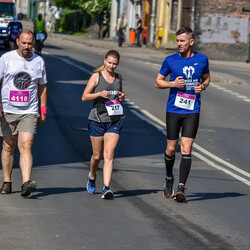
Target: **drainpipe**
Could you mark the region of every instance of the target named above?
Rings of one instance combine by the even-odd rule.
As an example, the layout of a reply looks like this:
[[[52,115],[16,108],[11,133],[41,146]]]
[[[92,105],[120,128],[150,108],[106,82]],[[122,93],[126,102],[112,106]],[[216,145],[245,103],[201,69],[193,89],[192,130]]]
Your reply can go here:
[[[150,26],[150,37],[149,42],[150,40],[150,45],[151,49],[153,47],[154,33],[155,17],[155,10],[156,0],[152,0],[152,9],[151,13]]]
[[[250,29],[248,29],[249,35],[249,39],[248,43],[249,41],[248,50],[248,57],[246,62],[249,63],[250,61]],[[250,8],[242,8],[242,11],[245,12],[250,12]]]
[[[191,15],[191,22],[190,27],[193,31],[194,33],[195,27],[195,22],[196,8],[196,0],[192,0]]]

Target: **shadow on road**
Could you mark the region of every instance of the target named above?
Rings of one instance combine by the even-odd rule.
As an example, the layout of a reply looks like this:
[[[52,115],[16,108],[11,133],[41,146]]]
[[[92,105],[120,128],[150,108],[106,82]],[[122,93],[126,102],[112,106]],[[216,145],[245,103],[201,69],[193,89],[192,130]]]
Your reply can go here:
[[[226,193],[194,193],[190,195],[188,195],[188,202],[204,200],[217,199],[230,198],[234,198],[244,196],[247,194],[243,194],[234,192],[228,192]]]
[[[160,191],[161,191],[163,190],[155,189],[135,189],[137,190],[132,190],[116,191],[115,194],[115,198],[121,198],[135,196],[145,195],[149,194],[153,194],[153,193],[155,194]]]
[[[69,193],[74,193],[87,191],[85,190],[87,189],[82,187],[78,188],[71,188],[57,187],[55,188],[40,188],[36,190],[37,194],[33,195],[32,195],[28,198],[32,199],[36,199],[38,198],[47,196],[52,195],[64,194]]]

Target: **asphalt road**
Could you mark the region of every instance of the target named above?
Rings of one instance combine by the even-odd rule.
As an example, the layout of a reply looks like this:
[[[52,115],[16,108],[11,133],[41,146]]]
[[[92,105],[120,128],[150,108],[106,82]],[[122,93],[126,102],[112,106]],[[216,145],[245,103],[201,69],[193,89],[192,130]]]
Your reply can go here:
[[[245,172],[249,174],[248,156],[249,148],[249,102],[245,100],[250,99],[249,72],[238,68],[216,67],[212,69],[226,78],[231,74],[241,81],[226,82],[222,80],[214,83],[204,92],[200,127],[194,151],[192,168],[187,185],[187,202],[180,204],[171,199],[167,200],[162,197],[162,192],[165,170],[163,163],[163,153],[167,144],[163,129],[165,117],[165,109],[168,91],[155,89],[154,80],[162,62],[123,57],[117,71],[124,76],[124,90],[128,99],[124,104],[125,116],[123,133],[116,152],[115,167],[111,186],[115,194],[114,200],[106,201],[101,199],[102,171],[100,167],[97,179],[97,192],[94,196],[88,194],[85,187],[91,153],[91,147],[87,129],[87,118],[92,103],[81,103],[82,93],[92,70],[102,64],[105,49],[68,44],[63,45],[61,40],[48,40],[43,55],[46,62],[48,77],[48,117],[46,123],[38,129],[33,149],[34,157],[33,179],[38,182],[38,191],[26,199],[20,197],[20,171],[18,165],[18,151],[15,156],[15,167],[13,173],[13,194],[0,197],[0,223],[2,227],[0,238],[0,249],[249,249],[250,245],[249,232],[249,177],[245,176]],[[178,180],[178,166],[180,157],[178,153],[174,173]]]

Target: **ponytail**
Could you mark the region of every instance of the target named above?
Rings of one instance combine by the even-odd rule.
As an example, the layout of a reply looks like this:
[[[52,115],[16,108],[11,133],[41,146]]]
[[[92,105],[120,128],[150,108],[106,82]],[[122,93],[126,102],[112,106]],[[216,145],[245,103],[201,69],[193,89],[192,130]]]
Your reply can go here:
[[[104,70],[104,64],[98,68],[94,70],[94,73],[100,72]]]

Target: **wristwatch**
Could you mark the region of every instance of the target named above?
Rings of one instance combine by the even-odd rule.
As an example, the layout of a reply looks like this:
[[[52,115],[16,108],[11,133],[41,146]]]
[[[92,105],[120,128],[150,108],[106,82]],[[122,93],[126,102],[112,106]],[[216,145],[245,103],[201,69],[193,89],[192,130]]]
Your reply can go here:
[[[206,90],[207,86],[205,84],[201,84],[203,85],[203,90]]]

